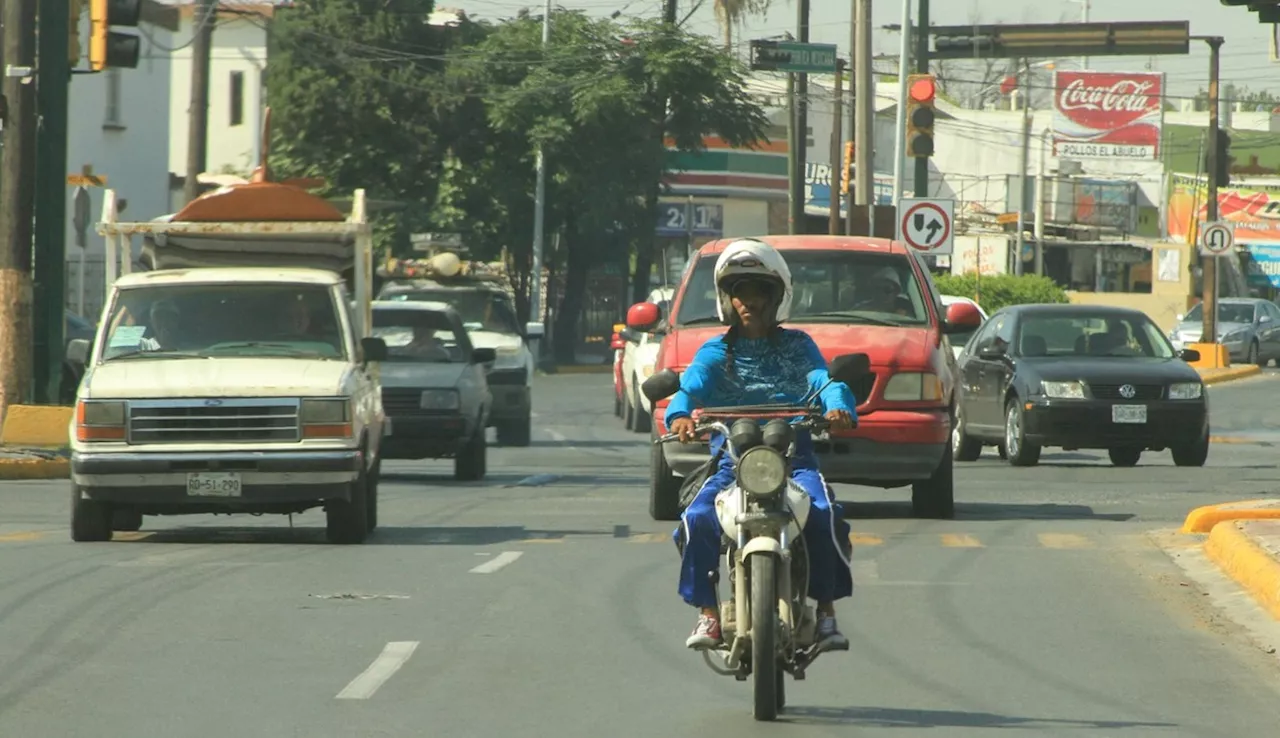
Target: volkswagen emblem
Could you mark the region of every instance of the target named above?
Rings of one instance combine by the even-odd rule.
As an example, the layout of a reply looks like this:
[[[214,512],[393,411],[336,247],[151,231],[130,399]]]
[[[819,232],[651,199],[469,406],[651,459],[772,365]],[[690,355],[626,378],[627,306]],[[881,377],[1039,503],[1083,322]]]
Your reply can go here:
[[[206,399],[203,404],[207,407],[219,406],[223,404],[221,399]],[[1131,396],[1130,394],[1125,396]]]
[[[1127,399],[1133,398],[1136,394],[1136,388],[1130,384],[1124,384],[1119,389],[1119,394],[1123,397]]]

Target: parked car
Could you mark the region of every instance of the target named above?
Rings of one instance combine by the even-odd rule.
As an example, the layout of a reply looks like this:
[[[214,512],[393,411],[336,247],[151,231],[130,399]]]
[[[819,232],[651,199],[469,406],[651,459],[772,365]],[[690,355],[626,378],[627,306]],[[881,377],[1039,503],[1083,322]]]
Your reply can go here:
[[[388,420],[382,443],[383,459],[455,459],[455,477],[460,480],[483,480],[487,470],[486,428],[492,403],[486,377],[488,365],[496,360],[496,350],[491,347],[475,349],[459,315],[449,304],[430,302],[373,302],[373,334],[386,342],[389,352],[380,369],[383,406]]]
[[[623,417],[624,411],[624,384],[622,370],[622,359],[626,345],[626,341],[622,334],[626,329],[625,323],[614,324],[610,347],[613,353],[613,367],[614,413],[615,417]]]
[[[1116,307],[1069,305],[1017,305],[998,310],[966,346],[958,362],[962,378],[958,416],[953,437],[953,455],[960,462],[977,459],[984,445],[1001,444],[1010,465],[1035,466],[1043,448],[1105,449],[1115,466],[1135,466],[1144,451],[1170,449],[1178,466],[1203,466],[1209,449],[1209,418],[1207,399],[1199,374],[1186,363],[1200,358],[1194,350],[1176,350],[1152,320],[1140,311]]]
[[[792,272],[794,298],[788,326],[809,332],[828,361],[841,354],[866,353],[872,370],[851,388],[857,402],[859,428],[834,433],[829,440],[815,443],[823,474],[830,481],[889,488],[911,485],[914,513],[926,517],[952,517],[954,504],[950,440],[955,380],[955,358],[943,340],[943,334],[978,328],[982,318],[973,306],[959,302],[944,311],[938,292],[921,260],[902,243],[874,238],[808,235],[759,237],[783,253]],[[677,289],[666,321],[657,305],[646,302],[630,308],[628,326],[637,331],[654,331],[661,341],[655,369],[684,370],[702,344],[726,331],[717,318],[713,272],[716,258],[733,239],[724,239],[702,246]],[[655,520],[674,520],[681,513],[681,480],[709,458],[706,442],[670,443],[652,446],[650,512]],[[863,306],[866,300],[895,296],[876,289],[876,276],[897,283],[896,299],[878,306]],[[654,407],[654,436],[666,433],[663,417],[668,401],[663,400]]]
[[[964,347],[972,336],[979,329],[975,327],[974,329],[957,331],[946,336],[948,342],[952,349],[953,355],[958,358]],[[942,305],[948,309],[952,304],[963,303],[972,305],[977,311],[984,322],[989,317],[978,303],[966,297],[949,295],[941,295]]]
[[[622,335],[626,342],[623,353],[621,375],[623,380],[624,424],[627,429],[646,434],[651,429],[652,407],[651,402],[640,390],[640,384],[655,372],[656,361],[660,343],[659,337],[653,332],[641,332],[627,329]],[[669,309],[674,289],[669,287],[652,290],[646,303],[656,305],[659,309],[659,325]]]
[[[1280,365],[1280,307],[1267,300],[1255,298],[1223,298],[1218,301],[1217,322],[1217,342],[1226,346],[1232,362],[1241,362],[1265,367],[1273,358]],[[1200,342],[1203,334],[1203,302],[1192,307],[1185,316],[1177,316],[1178,322],[1168,336],[1175,349],[1181,350],[1187,345]]]

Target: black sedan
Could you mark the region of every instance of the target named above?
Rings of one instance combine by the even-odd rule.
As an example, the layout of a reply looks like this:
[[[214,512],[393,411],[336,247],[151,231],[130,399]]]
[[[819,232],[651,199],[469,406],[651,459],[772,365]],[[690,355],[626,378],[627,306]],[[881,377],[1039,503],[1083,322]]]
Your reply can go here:
[[[1141,311],[1113,307],[1070,305],[1017,305],[998,310],[969,341],[958,359],[961,382],[953,432],[954,458],[963,462],[977,459],[984,445],[996,445],[1013,466],[1035,466],[1045,446],[1073,449],[1106,449],[1114,466],[1134,466],[1144,450],[1169,450],[1178,466],[1203,466],[1209,448],[1209,422],[1206,393],[1200,376],[1187,362],[1199,358],[1195,350],[1176,351],[1153,321]]]

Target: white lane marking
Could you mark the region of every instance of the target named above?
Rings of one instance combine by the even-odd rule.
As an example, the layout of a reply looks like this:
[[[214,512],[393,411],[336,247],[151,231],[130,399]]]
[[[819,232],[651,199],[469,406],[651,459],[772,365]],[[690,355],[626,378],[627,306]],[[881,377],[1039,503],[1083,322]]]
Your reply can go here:
[[[855,587],[861,583],[873,583],[879,579],[878,563],[874,560],[859,560],[855,559],[851,564],[851,571]]]
[[[565,435],[558,431],[554,429],[547,429],[547,434],[551,437],[553,441],[560,443],[565,442],[567,439]]]
[[[512,563],[521,557],[523,552],[517,551],[507,551],[492,559],[471,569],[469,573],[486,574],[494,573]]]
[[[384,648],[382,652],[365,671],[355,678],[340,692],[336,695],[336,699],[368,699],[393,675],[404,665],[419,645],[419,641],[406,641],[402,642],[389,642]]]

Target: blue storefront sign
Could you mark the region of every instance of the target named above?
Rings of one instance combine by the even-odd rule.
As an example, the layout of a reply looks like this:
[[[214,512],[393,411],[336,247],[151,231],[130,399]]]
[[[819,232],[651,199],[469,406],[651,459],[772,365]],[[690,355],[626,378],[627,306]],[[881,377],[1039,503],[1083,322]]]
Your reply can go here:
[[[1247,249],[1251,258],[1248,265],[1248,280],[1251,285],[1280,289],[1280,245],[1248,245]]]
[[[656,227],[656,235],[668,237],[676,237],[690,235],[720,237],[723,231],[723,205],[718,203],[700,203],[696,201],[692,203],[680,202],[663,202],[658,204],[658,217]]]
[[[830,164],[806,163],[805,195],[805,208],[830,209],[831,189],[830,179],[831,169]],[[893,205],[892,190],[892,178],[879,175],[874,178],[874,205]],[[842,195],[840,199],[840,212],[847,212],[847,199]]]

